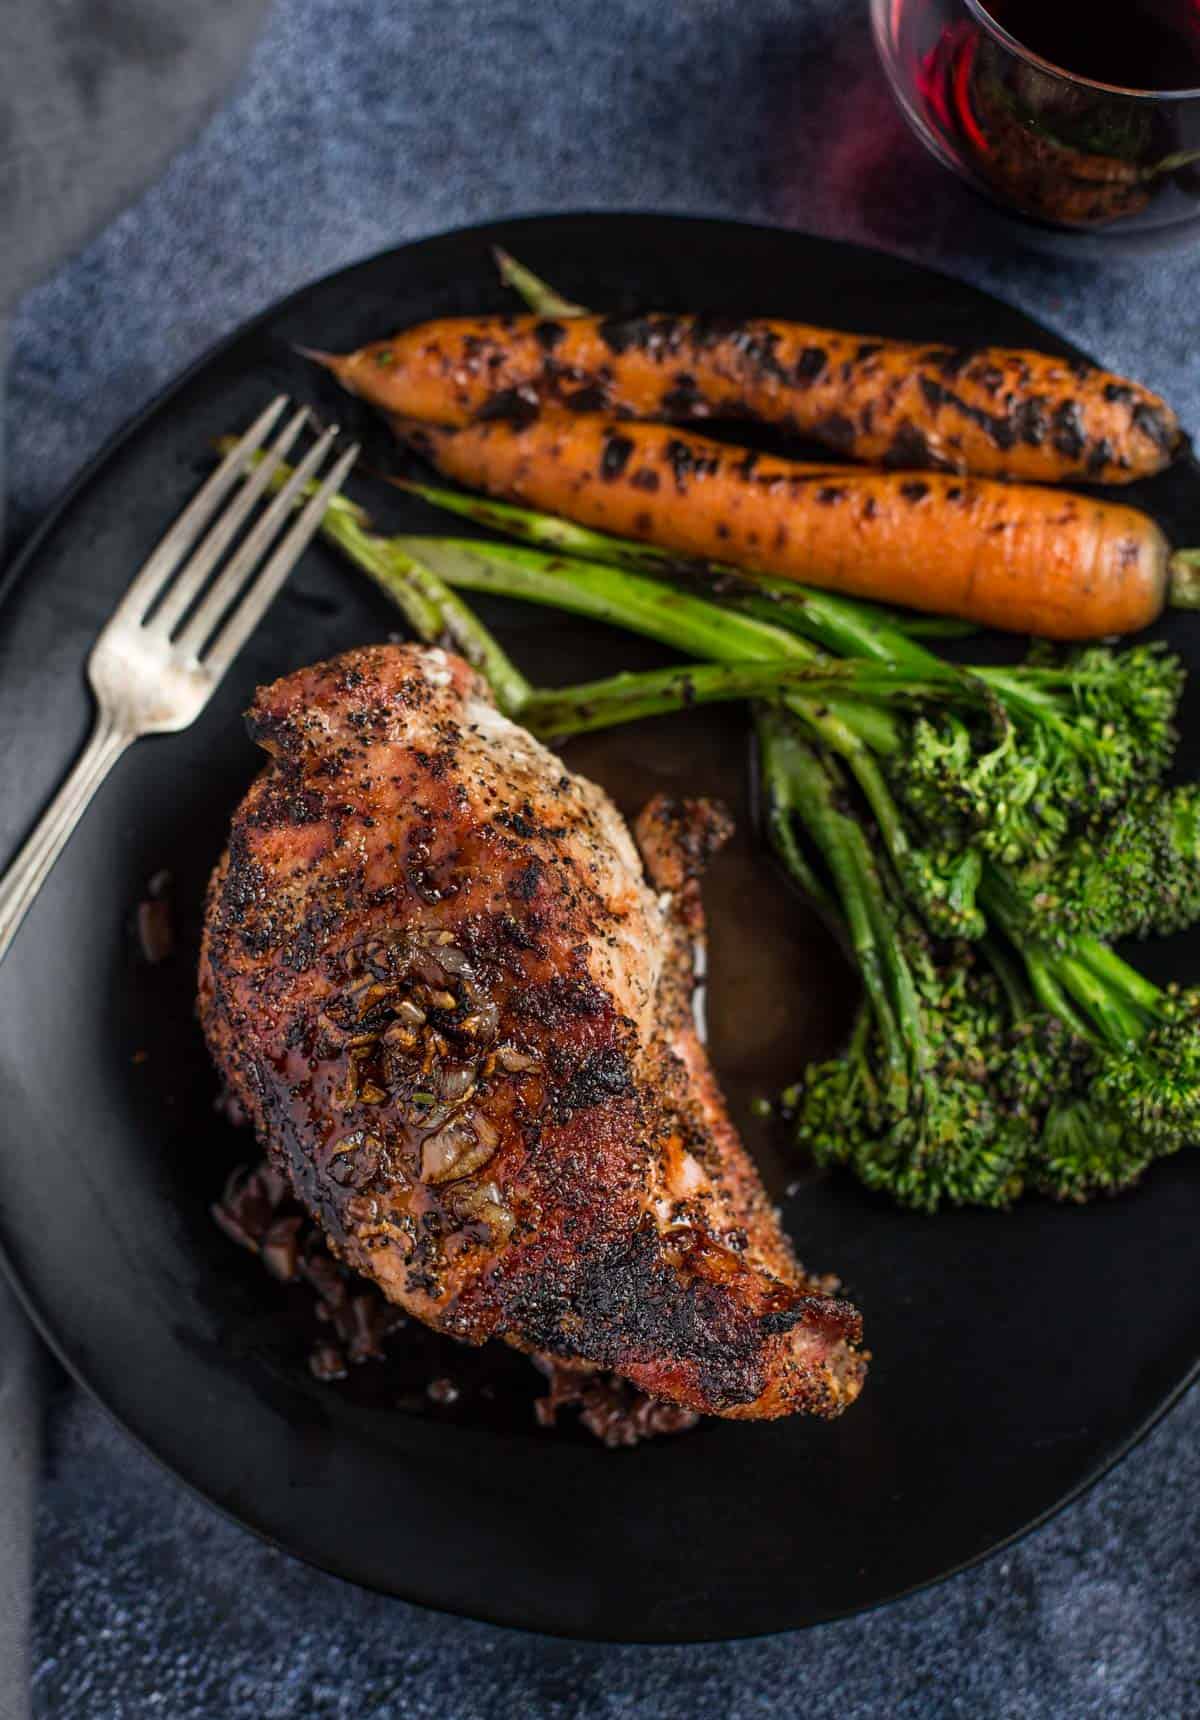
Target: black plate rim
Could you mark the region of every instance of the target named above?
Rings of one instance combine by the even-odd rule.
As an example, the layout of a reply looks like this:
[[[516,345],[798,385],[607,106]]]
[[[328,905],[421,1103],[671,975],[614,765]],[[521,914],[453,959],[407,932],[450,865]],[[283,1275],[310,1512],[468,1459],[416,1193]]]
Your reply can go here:
[[[790,1627],[788,1631],[743,1631],[721,1636],[680,1634],[610,1636],[568,1629],[517,1625],[481,1605],[471,1610],[438,1604],[366,1580],[341,1567],[335,1557],[320,1557],[285,1543],[263,1526],[217,1501],[139,1433],[109,1404],[103,1391],[88,1381],[65,1351],[22,1281],[18,1278],[0,1242],[0,1271],[46,1346],[75,1383],[156,1466],[210,1510],[278,1552],[338,1581],[440,1616],[478,1622],[520,1634],[541,1635],[560,1640],[646,1647],[683,1646],[752,1641],[796,1631],[813,1632],[855,1617],[864,1617],[925,1592],[934,1590],[1025,1540],[1083,1497],[1143,1442],[1192,1387],[1200,1382],[1199,1359],[1155,1411],[1051,1506],[989,1547],[945,1569],[935,1577],[917,1581],[888,1596]]]
[[[818,243],[865,260],[879,258],[892,267],[897,261],[921,274],[1021,311],[993,293],[900,253],[774,224],[671,210],[573,208],[548,212],[497,216],[488,222],[464,223],[394,246],[385,247],[302,284],[217,339],[110,435],[58,495],[0,575],[0,626],[6,604],[27,576],[45,541],[63,525],[78,496],[96,479],[117,451],[194,379],[225,352],[317,288],[378,261],[450,239],[474,236],[490,247],[495,233],[551,227],[561,222],[650,220],[664,225],[721,227]],[[479,1621],[497,1628],[567,1640],[645,1646],[749,1641],[787,1632],[768,1630],[702,1635],[682,1633],[608,1636],[561,1627],[523,1626],[481,1604],[469,1609],[436,1603],[351,1573],[336,1557],[288,1544],[249,1516],[218,1501],[116,1411],[102,1387],[93,1383],[16,1269],[0,1235],[0,1271],[43,1342],[70,1377],[146,1456],[210,1509],[278,1551],[340,1581],[442,1616]],[[1055,1501],[1007,1535],[941,1571],[876,1600],[851,1605],[788,1628],[807,1631],[876,1611],[941,1585],[1023,1541],[1085,1495],[1139,1445],[1200,1380],[1200,1355],[1153,1409]],[[1021,312],[1038,324],[1067,357],[1092,357],[1030,312]],[[1200,483],[1200,464],[1189,436],[1176,462],[1190,467]]]

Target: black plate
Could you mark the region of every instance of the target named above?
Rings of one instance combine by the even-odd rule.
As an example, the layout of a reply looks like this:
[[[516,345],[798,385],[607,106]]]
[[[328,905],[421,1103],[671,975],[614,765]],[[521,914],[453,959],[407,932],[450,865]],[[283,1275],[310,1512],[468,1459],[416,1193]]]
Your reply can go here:
[[[215,1504],[294,1553],[353,1580],[444,1609],[553,1632],[635,1640],[691,1640],[776,1631],[867,1607],[951,1572],[1036,1523],[1100,1473],[1163,1411],[1196,1371],[1200,1289],[1195,1270],[1200,1178],[1184,1158],[1159,1166],[1135,1194],[1079,1212],[1032,1201],[1010,1215],[904,1216],[841,1178],[809,1179],[749,1120],[749,1100],[837,1042],[853,998],[839,956],[745,835],[745,730],[739,713],[699,714],[577,743],[570,755],[631,809],[656,786],[725,793],[742,816],[742,844],[713,871],[714,1046],[717,1062],[774,1190],[802,1177],[784,1212],[807,1264],[839,1270],[865,1313],[875,1362],[863,1400],[839,1423],[709,1424],[689,1436],[611,1454],[575,1430],[539,1431],[530,1413],[537,1382],[521,1359],[414,1336],[391,1367],[361,1369],[346,1387],[320,1385],[307,1373],[304,1321],[288,1294],[213,1228],[206,1208],[248,1143],[212,1113],[214,1082],[192,1017],[193,968],[203,884],[256,758],[238,719],[256,683],[396,627],[385,601],[323,547],[314,547],[201,721],[185,735],[140,743],[105,786],[2,967],[0,1239],[31,1312],[65,1363],[156,1455]],[[90,708],[81,671],[88,646],[138,563],[202,476],[211,438],[245,424],[277,387],[329,401],[291,341],[343,348],[429,315],[511,305],[496,281],[489,248],[499,241],[586,302],[772,312],[901,336],[1063,346],[1020,313],[939,275],[857,248],[732,223],[587,215],[508,224],[434,239],[374,259],[299,293],[211,355],[125,433],[84,476],[11,574],[0,635],[0,846],[11,852],[84,737]],[[525,666],[546,680],[657,660],[649,648],[603,630],[512,605],[487,611]],[[182,947],[153,969],[139,961],[128,920],[147,878],[171,870]],[[1182,464],[1138,496],[1177,534],[1200,517],[1200,473]],[[424,527],[432,518],[367,479],[354,486],[383,519]],[[1154,973],[1197,974],[1198,944],[1182,939],[1143,954]],[[439,1372],[460,1383],[458,1403],[437,1408],[420,1389]],[[1185,617],[1167,631],[1195,668],[1200,625]]]

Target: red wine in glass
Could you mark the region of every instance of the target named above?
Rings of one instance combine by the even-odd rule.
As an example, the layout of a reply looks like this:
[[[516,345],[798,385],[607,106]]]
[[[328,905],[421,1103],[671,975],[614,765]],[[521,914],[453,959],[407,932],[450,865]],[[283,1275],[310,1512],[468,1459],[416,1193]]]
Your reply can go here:
[[[1076,229],[1134,231],[1200,230],[1200,0],[872,0],[875,31],[884,64],[903,109],[920,136],[940,158],[1001,202],[1044,224]]]
[[[1200,88],[1200,4],[1195,0],[986,0],[983,10],[1018,43],[1053,66],[1077,77],[1129,90],[1161,92]]]

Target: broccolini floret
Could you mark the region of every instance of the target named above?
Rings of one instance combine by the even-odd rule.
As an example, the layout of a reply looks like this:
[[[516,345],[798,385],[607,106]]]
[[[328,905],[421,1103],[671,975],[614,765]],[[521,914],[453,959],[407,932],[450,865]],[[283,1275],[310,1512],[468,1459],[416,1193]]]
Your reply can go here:
[[[1008,875],[1020,905],[1023,932],[1060,947],[1073,935],[1086,931],[1108,943],[1129,936],[1167,935],[1200,920],[1200,791],[1195,784],[1169,788],[1156,784],[1135,793],[1103,826],[1090,829],[1046,859],[1030,862]]]
[[[821,1164],[845,1164],[866,1184],[907,1205],[931,1212],[943,1204],[1003,1207],[1028,1190],[1075,1202],[1134,1183],[1153,1159],[1186,1143],[1200,1128],[1200,996],[1160,990],[1086,933],[1061,950],[1024,939],[1007,875],[988,861],[980,881],[979,902],[990,923],[1013,938],[1011,947],[990,936],[976,943],[936,940],[913,917],[897,874],[877,850],[836,761],[810,744],[792,718],[777,709],[760,716],[764,778],[798,824],[780,855],[812,849],[832,887],[863,979],[864,998],[847,1053],[810,1068],[789,1096],[797,1142]]]
[[[1039,658],[1012,670],[972,670],[966,685],[978,688],[983,701],[973,712],[962,697],[927,706],[912,722],[906,744],[895,753],[891,776],[898,795],[916,817],[944,841],[973,846],[1008,866],[1053,856],[1071,831],[1090,829],[1144,786],[1157,780],[1170,762],[1176,738],[1174,720],[1184,678],[1179,661],[1155,646],[1138,646],[1120,653],[1092,648],[1051,666]]]

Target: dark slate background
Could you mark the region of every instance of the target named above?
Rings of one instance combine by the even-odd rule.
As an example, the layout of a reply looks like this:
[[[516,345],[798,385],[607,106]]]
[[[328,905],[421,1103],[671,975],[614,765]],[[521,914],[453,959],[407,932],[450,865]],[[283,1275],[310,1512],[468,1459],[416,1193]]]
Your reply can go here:
[[[514,213],[575,208],[642,208],[754,217],[869,242],[939,265],[1018,302],[1111,364],[1169,393],[1190,429],[1200,425],[1195,258],[1065,259],[1023,250],[916,150],[893,113],[870,47],[864,0],[563,0],[280,0],[236,96],[150,192],[22,304],[12,324],[7,410],[10,549],[107,435],[209,344],[280,294],[369,252],[452,225]],[[950,1583],[864,1618],[745,1644],[653,1649],[568,1644],[448,1619],[357,1591],[270,1551],[183,1492],[72,1387],[53,1391],[37,1558],[34,1712],[54,1720],[385,1720],[593,1720],[867,1716],[1180,1716],[1196,1713],[1200,1604],[1194,1504],[1200,1489],[1200,1394],[1194,1392],[1106,1481],[1033,1537]],[[124,0],[103,0],[94,11],[98,31],[119,22]]]

